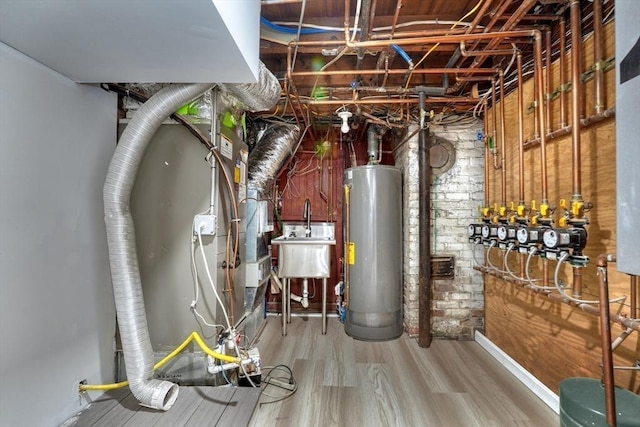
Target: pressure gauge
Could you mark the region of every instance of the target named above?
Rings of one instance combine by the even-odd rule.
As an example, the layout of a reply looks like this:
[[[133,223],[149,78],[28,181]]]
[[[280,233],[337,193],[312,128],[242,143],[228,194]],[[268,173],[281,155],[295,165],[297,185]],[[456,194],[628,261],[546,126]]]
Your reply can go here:
[[[482,233],[482,237],[486,239],[489,238],[490,234],[490,226],[485,224],[486,225],[483,225],[481,232]]]
[[[528,243],[529,237],[529,233],[527,228],[523,227],[522,227],[518,229],[516,234],[518,242],[521,244],[525,244]]]
[[[507,227],[503,225],[497,228],[497,235],[500,240],[502,241],[506,241],[507,239]]]
[[[546,231],[545,231],[543,235],[543,241],[544,245],[548,248],[553,249],[557,248],[559,244],[559,238],[558,234],[555,230],[551,229]]]
[[[480,233],[479,227],[475,224],[470,224],[468,227],[468,235],[469,237],[473,237]]]

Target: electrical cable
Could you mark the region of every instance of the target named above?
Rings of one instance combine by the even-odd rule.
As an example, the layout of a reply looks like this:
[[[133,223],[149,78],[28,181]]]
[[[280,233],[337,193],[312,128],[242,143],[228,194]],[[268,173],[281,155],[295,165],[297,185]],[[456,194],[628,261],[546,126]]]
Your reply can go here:
[[[567,295],[563,288],[560,286],[559,275],[560,268],[563,262],[565,262],[569,257],[568,253],[564,252],[560,257],[557,262],[554,275],[554,279],[555,287],[560,294],[567,299],[575,303],[582,304],[599,304],[599,300],[584,300],[575,298],[571,296]],[[609,300],[609,303],[613,303],[624,302],[627,297],[623,296],[618,298],[612,299]]]
[[[504,272],[493,265],[490,259],[490,253],[493,247],[495,247],[496,243],[496,241],[491,241],[491,242],[486,254],[486,261],[489,267],[495,271],[502,273],[506,273]]]
[[[234,357],[218,353],[210,349],[202,339],[198,333],[194,331],[188,336],[186,340],[170,353],[154,365],[154,371],[162,367],[163,366],[181,352],[193,341],[208,355],[216,359],[229,363],[237,363],[241,366],[241,358]],[[96,385],[82,384],[79,385],[79,391],[112,390],[122,388],[128,386],[129,382],[127,381],[123,381],[118,383]]]
[[[510,243],[507,248],[507,250],[504,256],[504,259],[506,271],[511,277],[517,280],[523,280],[523,278],[520,278],[515,275],[510,269],[508,263],[508,258],[510,253],[515,246],[513,243]]]
[[[224,329],[224,325],[213,324],[209,323],[198,311],[196,307],[199,300],[199,296],[198,275],[197,268],[194,255],[195,249],[195,240],[193,234],[196,231],[192,229],[192,233],[190,236],[190,254],[191,270],[194,287],[195,298],[191,303],[190,307],[196,317],[202,321],[205,325],[211,327]],[[200,214],[204,214],[210,211],[208,210]]]
[[[227,323],[229,329],[231,329],[231,324],[225,308],[223,304],[215,287],[215,284],[212,278],[210,270],[208,265],[208,261],[203,247],[201,235],[201,227],[198,227],[197,231],[197,235],[200,249],[204,264],[206,273],[211,287],[217,300],[220,305],[225,319]]]
[[[304,19],[304,15],[306,6],[306,0],[302,0],[301,10],[298,24],[296,33],[295,46],[293,57],[291,65],[291,72],[294,69],[299,45],[298,44],[300,37],[300,36],[302,29],[302,24]]]
[[[260,402],[260,405],[265,404],[269,404],[278,402],[286,399],[294,395],[298,388],[297,382],[293,373],[291,369],[287,365],[281,364],[272,367],[268,366],[261,369],[268,371],[268,372],[263,381],[266,384],[261,393],[261,397],[263,395],[275,400]],[[281,396],[277,396],[266,393],[266,387],[271,384],[267,380],[271,378],[282,380],[291,385],[293,389]],[[277,377],[273,375],[273,371],[283,370],[288,373],[288,377]]]
[[[534,281],[539,281],[543,279],[537,279],[533,280],[530,278],[529,271],[530,261],[533,255],[538,252],[538,251],[537,247],[533,247],[529,253],[527,259],[525,267],[525,272],[528,283],[530,287],[540,290],[551,290],[555,288],[553,287],[544,287],[534,284]]]
[[[481,246],[481,243],[475,243],[472,252],[474,261],[476,266],[482,268],[484,268],[484,266],[478,262],[476,254],[476,248],[477,246]]]
[[[429,55],[435,50],[439,47],[440,43],[435,43],[424,55],[415,65],[413,69],[411,69],[407,77],[407,80],[404,87],[406,89],[408,88],[411,78],[413,74],[413,70],[420,66]],[[481,4],[482,4],[483,0],[479,0],[477,4],[458,21],[452,25],[450,29],[455,29],[464,20],[477,11]]]

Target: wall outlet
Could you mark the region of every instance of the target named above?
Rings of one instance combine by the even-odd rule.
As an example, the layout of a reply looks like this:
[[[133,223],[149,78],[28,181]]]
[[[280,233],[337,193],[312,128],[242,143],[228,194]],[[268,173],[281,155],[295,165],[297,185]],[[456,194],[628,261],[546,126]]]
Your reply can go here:
[[[209,214],[205,215],[201,215],[194,216],[194,221],[193,225],[194,235],[197,235],[199,229],[201,235],[213,236],[216,234],[217,222],[217,216]]]

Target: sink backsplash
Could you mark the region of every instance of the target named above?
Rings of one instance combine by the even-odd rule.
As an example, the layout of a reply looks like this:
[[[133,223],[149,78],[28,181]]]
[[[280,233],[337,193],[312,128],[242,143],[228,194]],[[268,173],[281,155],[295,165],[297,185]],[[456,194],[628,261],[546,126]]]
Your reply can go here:
[[[335,239],[335,223],[319,222],[311,222],[311,237],[316,238],[322,238]],[[288,237],[305,237],[305,228],[306,224],[303,222],[283,222],[282,226],[283,228],[283,236]]]

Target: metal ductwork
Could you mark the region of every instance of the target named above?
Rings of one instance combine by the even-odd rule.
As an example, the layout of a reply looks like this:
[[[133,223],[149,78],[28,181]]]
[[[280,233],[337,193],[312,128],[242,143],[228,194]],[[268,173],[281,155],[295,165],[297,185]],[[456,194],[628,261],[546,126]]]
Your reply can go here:
[[[104,185],[103,196],[106,228],[111,272],[117,316],[130,390],[141,405],[155,409],[168,410],[176,400],[178,393],[178,386],[172,382],[153,379],[154,359],[147,323],[137,253],[134,223],[130,210],[130,197],[144,152],[152,137],[163,121],[180,107],[215,86],[214,84],[183,84],[167,86],[159,91],[140,107],[123,133],[110,163]],[[248,110],[258,111],[272,108],[279,99],[280,89],[276,78],[260,63],[260,81],[255,84],[224,85],[224,89],[240,100]]]
[[[257,83],[237,84],[220,84],[219,87],[224,91],[232,95],[240,104],[241,109],[255,112],[269,110],[274,107],[280,98],[281,90],[281,86],[277,79],[266,67],[261,61],[259,64],[259,74]]]
[[[265,190],[268,183],[275,178],[276,174],[284,164],[287,158],[295,153],[296,147],[300,137],[300,129],[296,126],[284,124],[276,124],[268,128],[262,135],[248,157],[248,185],[261,191]]]

